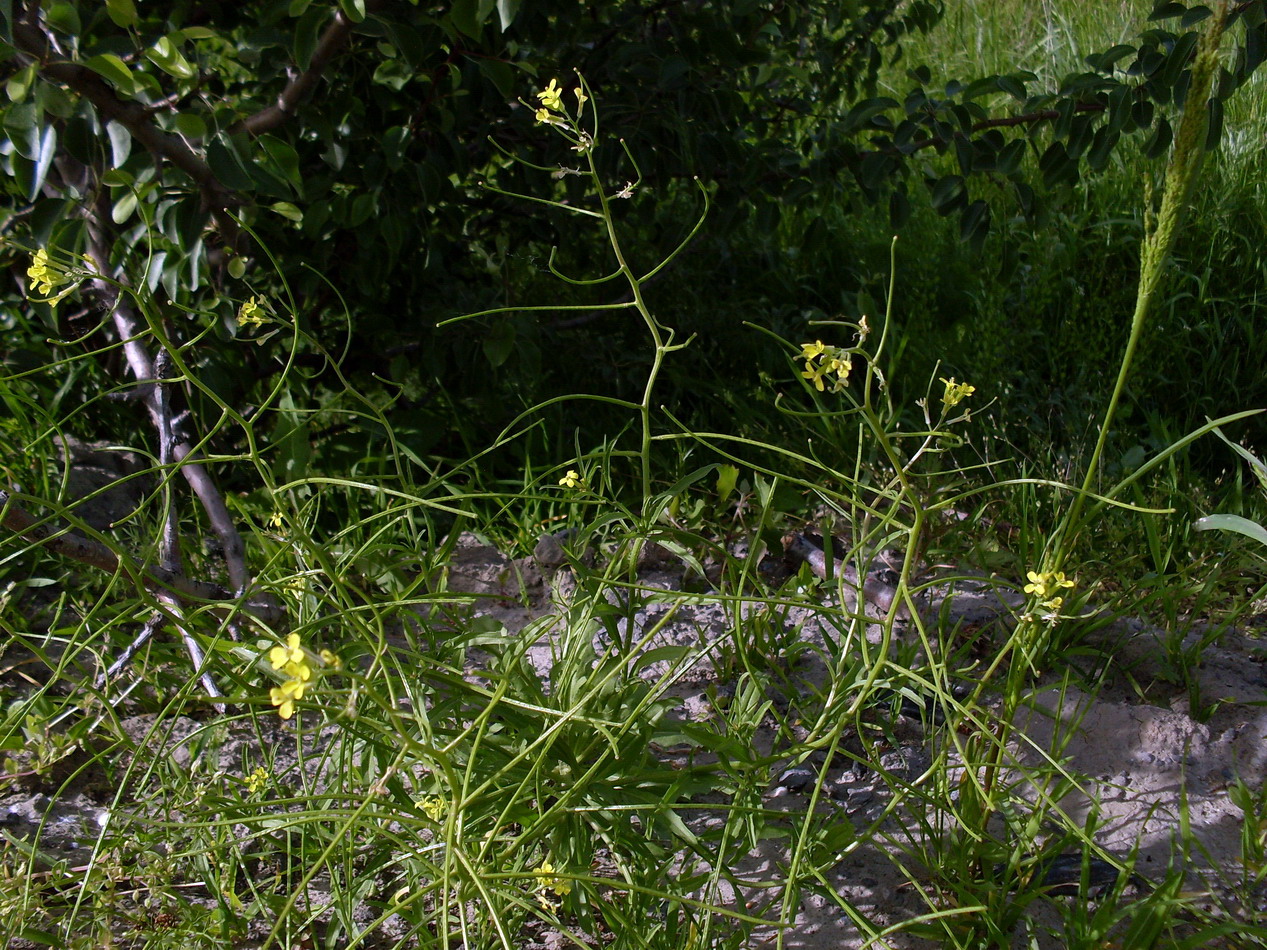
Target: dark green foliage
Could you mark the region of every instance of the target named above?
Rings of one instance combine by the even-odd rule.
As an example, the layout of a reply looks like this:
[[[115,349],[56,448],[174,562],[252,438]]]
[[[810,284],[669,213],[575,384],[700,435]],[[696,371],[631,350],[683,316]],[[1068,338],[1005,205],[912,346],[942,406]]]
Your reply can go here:
[[[701,332],[696,366],[753,365],[735,339],[742,319],[780,308],[839,307],[836,276],[855,295],[873,275],[846,263],[835,219],[876,201],[888,205],[892,226],[901,227],[915,202],[958,220],[958,238],[980,251],[998,220],[1044,221],[1051,195],[1106,167],[1122,145],[1164,154],[1204,8],[1160,3],[1138,45],[1115,44],[1049,90],[1026,71],[946,81],[932,64],[909,64],[904,94],[880,95],[878,76],[902,55],[903,38],[936,25],[943,5],[865,0],[852,4],[460,2],[443,12],[398,2],[255,2],[158,5],[115,1],[11,6],[3,23],[8,102],[3,111],[9,237],[71,257],[108,247],[106,266],[158,296],[176,342],[196,338],[207,380],[230,405],[250,405],[281,364],[280,340],[255,346],[235,344],[237,305],[253,292],[276,299],[369,390],[389,381],[392,423],[417,434],[416,451],[464,452],[446,421],[460,416],[466,439],[490,436],[527,404],[579,388],[628,397],[643,377],[637,332],[612,315],[513,315],[437,332],[436,321],[464,311],[519,304],[610,302],[590,288],[562,288],[544,270],[552,246],[562,271],[581,276],[609,270],[601,235],[584,236],[562,218],[479,188],[486,179],[505,190],[541,194],[542,176],[509,160],[508,152],[548,167],[571,163],[565,144],[538,133],[526,104],[548,78],[583,73],[599,100],[603,126],[630,141],[645,187],[622,211],[644,269],[680,240],[697,209],[691,178],[700,176],[714,197],[711,242],[680,262],[689,288],[708,281],[708,307],[682,306],[675,276],[666,277],[653,304],[685,333]],[[787,267],[766,239],[798,219],[802,252],[835,258],[835,277],[814,288],[798,277],[752,288],[747,276]],[[1267,40],[1261,1],[1238,5],[1238,49],[1218,87],[1226,98],[1258,68]],[[614,183],[637,176],[618,149],[601,156]],[[683,396],[709,425],[709,399],[686,380]],[[296,357],[318,382],[332,363],[311,352]],[[578,183],[564,175],[551,197],[579,200]],[[723,300],[749,311],[731,320],[717,316]],[[56,335],[75,337],[80,329],[61,317]]]

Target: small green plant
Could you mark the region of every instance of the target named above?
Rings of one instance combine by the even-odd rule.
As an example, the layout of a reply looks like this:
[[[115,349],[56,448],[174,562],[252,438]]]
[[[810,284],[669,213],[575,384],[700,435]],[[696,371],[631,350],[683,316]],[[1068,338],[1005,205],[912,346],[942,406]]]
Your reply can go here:
[[[988,763],[983,783],[970,786],[977,797],[972,825],[982,832],[995,811],[993,784],[1011,729],[1011,721],[1032,677],[1046,667],[1049,655],[1063,646],[1058,634],[1060,623],[1086,604],[1085,598],[1068,602],[1067,591],[1074,589],[1076,581],[1065,573],[1080,538],[1092,527],[1094,517],[1143,474],[1203,432],[1214,430],[1214,423],[1176,443],[1106,492],[1097,493],[1102,458],[1129,379],[1139,342],[1156,305],[1156,299],[1205,154],[1210,147],[1207,102],[1219,68],[1219,47],[1228,14],[1227,4],[1219,5],[1197,48],[1181,120],[1163,182],[1159,206],[1154,210],[1151,193],[1146,210],[1138,289],[1129,338],[1119,366],[1116,382],[1098,429],[1098,434],[1081,483],[1051,536],[1037,568],[1030,571],[1025,591],[1030,600],[1014,633],[982,679],[983,686],[1001,672],[1004,703],[997,732],[980,751]]]
[[[528,202],[536,202],[592,221],[601,229],[610,248],[616,270],[596,278],[574,278],[561,272],[555,264],[557,248],[552,250],[548,264],[551,275],[575,286],[599,286],[618,280],[629,286],[629,301],[605,305],[500,307],[443,321],[440,325],[511,312],[612,309],[635,311],[646,329],[653,349],[642,398],[636,405],[614,401],[638,412],[640,440],[637,452],[644,515],[652,498],[652,454],[654,395],[666,355],[689,347],[691,339],[674,344],[675,331],[654,317],[645,294],[645,286],[677,258],[700,230],[708,212],[709,198],[707,188],[699,184],[704,206],[698,220],[678,246],[645,272],[635,271],[622,245],[615,204],[641,196],[644,184],[635,157],[622,138],[618,143],[629,168],[622,187],[609,184],[619,177],[610,160],[601,168],[599,156],[612,146],[600,135],[599,110],[579,72],[569,100],[555,78],[535,96],[540,103],[533,113],[536,123],[563,137],[582,165],[551,169],[531,164],[518,155],[509,155],[512,160],[563,181],[577,175],[588,184],[583,202],[512,194],[485,182],[486,189]],[[560,484],[568,484],[574,471],[570,469]]]

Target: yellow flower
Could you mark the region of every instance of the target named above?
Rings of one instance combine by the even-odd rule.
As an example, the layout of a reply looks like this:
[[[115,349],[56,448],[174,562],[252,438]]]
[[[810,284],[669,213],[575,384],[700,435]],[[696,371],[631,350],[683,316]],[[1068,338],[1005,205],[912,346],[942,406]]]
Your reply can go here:
[[[258,793],[266,786],[269,776],[268,770],[261,766],[255,769],[246,779],[248,791],[252,794]]]
[[[584,92],[582,88],[578,85],[574,90],[578,105],[578,109],[583,106],[589,97]]]
[[[823,367],[806,362],[806,370],[801,373],[802,377],[810,381],[814,386],[816,390],[820,392],[824,391],[824,383],[822,377],[825,371]]]
[[[85,275],[81,272],[72,275],[69,271],[49,258],[46,250],[41,248],[33,255],[31,264],[27,271],[31,290],[37,290],[46,299],[42,300],[54,308],[66,296],[74,290],[78,283]],[[52,297],[48,296],[64,285],[66,285]]]
[[[830,358],[827,362],[826,373],[836,373],[837,380],[834,386],[834,391],[839,391],[847,386],[850,373],[852,369],[852,363],[848,356],[838,355]]]
[[[311,664],[318,661],[303,648],[299,634],[292,633],[287,638],[286,645],[272,647],[267,654],[273,669],[281,672],[286,679],[283,683],[270,689],[270,700],[273,705],[279,707],[278,712],[282,719],[290,719],[294,714],[296,701],[302,698],[306,689],[314,679],[314,672]],[[321,650],[320,663],[337,671],[343,668],[340,659],[328,650]]]
[[[32,264],[28,269],[27,274],[30,279],[30,289],[37,289],[41,295],[47,296],[60,286],[71,281],[64,269],[50,259],[45,248],[39,248],[32,259]]]
[[[276,646],[269,651],[269,658],[274,670],[281,670],[289,664],[302,665],[306,656],[302,648],[300,635],[293,633],[288,636],[286,647]]]
[[[801,358],[807,360],[812,360],[825,353],[826,347],[821,340],[817,340],[813,343],[802,344],[801,351]]]
[[[295,708],[295,702],[302,698],[306,685],[302,679],[290,679],[278,687],[270,688],[270,698],[272,705],[279,707],[278,711],[281,718],[285,721],[293,717]]]
[[[549,861],[545,861],[533,872],[539,879],[538,889],[542,891],[551,890],[558,896],[564,896],[571,893],[572,889],[571,882],[556,875],[556,870]]]
[[[547,108],[543,107],[536,110],[534,117],[537,123],[548,123],[553,122],[554,118]]]
[[[1029,583],[1024,586],[1024,593],[1033,595],[1045,606],[1057,611],[1063,602],[1063,598],[1053,596],[1063,589],[1072,589],[1075,585],[1075,581],[1066,578],[1065,572],[1044,572],[1028,571],[1027,576]],[[1055,607],[1050,606],[1054,601]]]
[[[239,326],[245,326],[249,325],[258,326],[262,325],[266,322],[267,316],[260,301],[253,295],[249,300],[243,303],[239,309],[237,320]]]
[[[562,112],[561,96],[562,90],[557,84],[557,79],[551,79],[546,89],[536,94],[544,107],[553,111]]]
[[[948,408],[952,408],[958,404],[965,398],[975,393],[975,387],[966,383],[958,383],[953,376],[948,380],[944,378],[939,379],[945,384],[945,390],[942,399],[943,404]]]
[[[800,358],[805,361],[805,368],[800,376],[811,382],[817,391],[822,392],[825,388],[825,377],[834,375],[836,377],[832,387],[832,392],[839,392],[847,387],[850,374],[852,370],[852,360],[847,350],[826,345],[820,339],[814,342],[802,344]]]
[[[421,806],[425,814],[433,821],[439,822],[447,810],[448,806],[444,798],[437,796],[429,796],[421,801]]]
[[[566,474],[558,482],[559,486],[571,489],[579,489],[584,487],[584,481],[578,472],[574,470],[568,470]]]

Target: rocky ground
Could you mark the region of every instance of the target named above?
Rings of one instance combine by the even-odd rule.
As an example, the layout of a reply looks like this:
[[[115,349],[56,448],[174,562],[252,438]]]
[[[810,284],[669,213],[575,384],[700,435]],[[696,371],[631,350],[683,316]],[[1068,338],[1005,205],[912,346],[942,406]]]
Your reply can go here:
[[[1113,658],[1105,686],[1094,695],[1055,683],[1018,717],[1018,754],[1035,764],[1054,755],[1077,786],[1059,804],[1078,825],[1093,811],[1098,817],[1094,839],[1110,855],[1134,854],[1140,889],[1177,865],[1187,874],[1190,889],[1208,893],[1213,904],[1240,872],[1242,813],[1228,796],[1236,780],[1260,790],[1267,775],[1267,644],[1252,631],[1228,630],[1203,647],[1196,627],[1181,647],[1189,649],[1189,685],[1177,685],[1175,646],[1165,649],[1166,633],[1136,621],[1121,621],[1094,632],[1088,655]],[[893,777],[916,779],[930,760],[928,719],[909,709],[891,731],[899,740],[870,768],[848,758],[791,763],[772,774],[765,800],[768,808],[802,813],[814,788],[821,784],[818,806],[857,826],[877,828],[872,844],[845,852],[827,877],[832,888],[877,926],[888,926],[928,910],[911,880],[888,855],[910,833],[900,808],[887,816]],[[101,788],[100,772],[88,767],[66,785],[74,759],[53,776],[0,784],[0,823],[9,842],[38,841],[42,864],[61,861],[79,867],[90,859],[95,835],[108,820],[113,789]],[[462,537],[444,580],[450,590],[479,596],[477,611],[519,632],[567,599],[572,580],[547,543],[535,556],[514,561],[472,536]],[[734,608],[702,594],[678,604],[650,646],[681,645],[702,651],[704,659],[676,688],[678,717],[706,716],[718,690],[726,688],[708,662],[709,645],[728,634]],[[983,579],[931,587],[921,609],[942,623],[1002,630],[1017,601]],[[217,755],[220,769],[238,774],[260,735],[246,726],[208,753],[189,744],[200,724],[180,718],[153,732],[154,716],[132,716],[122,726],[157,756]],[[834,902],[810,894],[787,920],[782,946],[810,950],[862,946],[857,926]],[[736,879],[753,884],[709,896],[723,903],[757,900],[764,882],[778,879],[789,858],[785,839],[756,846],[736,865]],[[810,646],[839,635],[822,611],[792,607],[784,618]],[[648,590],[680,590],[683,574],[668,560],[646,562],[640,581]],[[813,649],[800,653],[794,673],[808,687],[821,686],[829,673]],[[549,623],[530,627],[544,634],[528,653],[545,679],[550,658]],[[664,618],[666,598],[653,598],[634,620],[640,630]],[[570,946],[558,934],[538,933],[523,937],[534,947]],[[1267,895],[1260,886],[1257,906],[1239,908],[1247,921],[1265,919]],[[1185,811],[1196,848],[1179,848],[1181,817]],[[704,809],[696,820],[701,827],[721,819]],[[773,928],[760,935],[758,946],[775,945]],[[921,946],[898,935],[892,947]],[[269,720],[280,740],[289,726]],[[1189,709],[1191,696],[1199,696],[1206,708]],[[756,739],[757,745],[773,742],[773,722],[769,734]],[[1078,895],[1051,901],[1091,899]],[[1051,914],[1036,903],[1033,913]]]

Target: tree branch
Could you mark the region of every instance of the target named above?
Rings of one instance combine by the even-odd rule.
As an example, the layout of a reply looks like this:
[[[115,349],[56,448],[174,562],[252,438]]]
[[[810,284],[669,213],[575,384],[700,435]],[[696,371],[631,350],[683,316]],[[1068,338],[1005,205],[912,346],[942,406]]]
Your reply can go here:
[[[9,492],[0,490],[0,524],[30,541],[43,546],[54,553],[111,573],[124,572],[136,578],[148,589],[171,594],[186,604],[198,604],[209,601],[238,601],[238,595],[219,585],[194,580],[161,566],[143,565],[127,555],[119,554],[99,541],[70,532],[57,532],[15,503]],[[268,594],[241,600],[243,610],[275,628],[285,623],[286,615],[279,603]]]
[[[974,134],[991,128],[1013,127],[1044,121],[1053,121],[1059,118],[1061,114],[1058,110],[1053,109],[1013,116],[983,119],[973,123],[971,130]],[[930,147],[936,147],[948,144],[947,140],[938,135],[914,141],[905,146],[887,145],[875,150],[886,154],[905,155]],[[1075,112],[1103,112],[1107,106],[1100,103],[1080,102],[1075,105]],[[868,154],[862,151],[861,155]]]
[[[165,160],[188,175],[196,184],[202,197],[204,209],[214,213],[226,240],[236,234],[236,223],[223,211],[243,201],[219,181],[207,163],[179,136],[162,131],[154,124],[151,112],[140,103],[121,99],[112,87],[96,73],[81,64],[54,58],[52,38],[38,26],[15,17],[11,27],[16,48],[35,64],[44,77],[69,87],[93,105],[104,119],[115,121],[127,129],[132,137],[160,160]]]
[[[319,40],[307,67],[290,81],[278,96],[276,103],[249,116],[232,127],[230,134],[244,132],[253,136],[272,130],[282,125],[294,114],[299,103],[311,93],[329,62],[347,44],[355,25],[340,8],[335,14],[333,23],[326,29]],[[383,6],[383,0],[366,4],[367,14]]]

